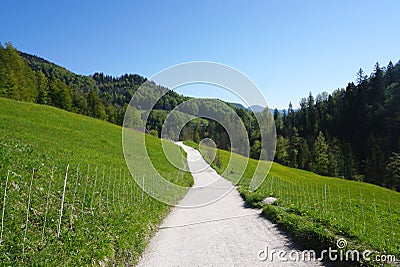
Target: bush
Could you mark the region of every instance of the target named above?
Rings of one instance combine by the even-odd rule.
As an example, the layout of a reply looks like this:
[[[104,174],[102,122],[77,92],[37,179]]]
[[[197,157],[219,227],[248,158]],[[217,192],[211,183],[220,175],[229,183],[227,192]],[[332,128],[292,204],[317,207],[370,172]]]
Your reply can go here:
[[[153,130],[150,131],[150,134],[156,137],[158,137],[158,131],[153,129]]]

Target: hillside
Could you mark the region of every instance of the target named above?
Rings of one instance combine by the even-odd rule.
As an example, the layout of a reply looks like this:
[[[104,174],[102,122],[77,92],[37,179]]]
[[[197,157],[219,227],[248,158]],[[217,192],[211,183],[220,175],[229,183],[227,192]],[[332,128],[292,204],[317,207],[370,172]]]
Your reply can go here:
[[[159,99],[153,108],[149,118],[146,123],[146,129],[161,137],[161,127],[168,112],[191,98],[182,96],[171,90],[156,84],[137,74],[125,74],[119,77],[114,77],[101,73],[95,73],[91,75],[79,75],[38,56],[25,53],[16,49],[9,42],[4,46],[0,44],[0,97],[54,106],[69,111],[107,121],[117,125],[122,125],[127,105],[140,86],[145,82],[148,89],[143,99],[153,99],[156,91],[161,90],[166,93]],[[247,110],[225,103],[234,109],[245,123],[250,135],[257,136],[257,125],[254,114]],[[226,135],[218,125],[207,120],[206,124],[208,136],[213,138],[221,148],[228,148]],[[182,138],[204,137],[204,131],[200,131],[199,123],[188,123],[186,132],[192,133]],[[214,105],[210,104],[209,109],[214,109]],[[251,146],[255,140],[251,138]],[[144,107],[137,107],[138,110]]]
[[[400,193],[391,190],[366,183],[318,175],[314,173],[284,166],[274,162],[267,177],[260,187],[254,193],[248,190],[250,181],[254,174],[258,161],[250,158],[242,179],[238,183],[238,190],[250,205],[263,208],[263,212],[266,217],[277,223],[299,240],[304,247],[310,249],[325,249],[329,246],[335,248],[337,239],[345,238],[349,249],[357,249],[361,250],[368,249],[374,251],[378,254],[393,254],[400,258],[400,238],[397,234],[400,230]],[[236,182],[239,175],[234,169],[226,170],[231,155],[228,151],[218,150],[216,159],[212,165],[220,173],[226,178]],[[270,196],[276,197],[278,201],[273,205],[265,205],[260,201]],[[246,163],[248,159],[236,154],[231,154],[236,162]],[[209,161],[207,152],[202,155]],[[195,143],[188,143],[196,148]]]
[[[5,48],[0,43],[0,97],[5,97],[18,100],[50,105],[80,114],[108,121],[121,126],[126,107],[139,86],[144,83],[147,79],[137,74],[126,74],[119,77],[112,77],[99,72],[92,75],[79,75],[40,57],[22,52],[13,47],[10,43],[6,43]],[[155,108],[160,109],[169,110],[186,99],[182,96],[170,90],[158,103]]]
[[[134,264],[155,231],[157,225],[169,210],[169,206],[155,200],[143,193],[132,178],[126,166],[121,145],[121,127],[95,119],[75,114],[52,107],[0,98],[0,207],[4,207],[2,216],[1,247],[0,262],[7,265],[77,265],[81,266],[106,263],[110,265]],[[160,139],[146,135],[146,144],[151,157],[152,153],[158,158],[154,164],[158,171],[176,184],[190,186],[193,181],[189,173],[184,175],[169,163],[163,155]],[[137,155],[130,155],[138,163],[134,173],[144,179],[150,172],[140,165],[142,159]],[[170,150],[176,150],[177,162],[182,162],[179,148],[171,143],[166,143]],[[132,131],[132,143],[140,139],[141,132]],[[183,196],[181,192],[170,196],[176,200]],[[66,175],[67,177],[65,191],[63,189]],[[64,196],[63,209],[60,207]],[[61,224],[59,219],[62,209]]]

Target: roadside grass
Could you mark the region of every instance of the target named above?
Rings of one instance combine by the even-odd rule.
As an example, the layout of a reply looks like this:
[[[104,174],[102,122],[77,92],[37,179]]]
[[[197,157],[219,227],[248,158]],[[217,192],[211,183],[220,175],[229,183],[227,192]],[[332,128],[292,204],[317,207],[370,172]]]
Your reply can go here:
[[[0,254],[1,265],[57,266],[72,265],[76,266],[99,265],[125,266],[135,264],[159,224],[171,207],[154,199],[143,192],[134,179],[148,182],[155,173],[143,163],[143,155],[132,153],[131,160],[135,163],[132,170],[134,177],[132,177],[126,165],[122,149],[121,128],[112,124],[47,106],[21,102],[0,98],[0,216],[3,221]],[[145,135],[146,147],[156,169],[173,183],[184,186],[191,186],[193,182],[191,175],[182,171],[171,165],[163,155],[160,139]],[[182,157],[181,148],[167,141],[164,145],[176,153],[175,162],[186,164],[186,159]],[[132,131],[129,134],[132,147],[140,146],[139,140],[143,140],[143,133]],[[172,202],[183,197],[184,191],[167,191]],[[150,183],[149,190],[153,190],[157,183]]]
[[[248,159],[236,154],[231,154],[236,160],[241,159],[244,164],[248,160],[247,166],[241,180],[237,183],[238,190],[246,201],[252,206],[263,208],[263,213],[267,217],[280,225],[289,232],[302,243],[305,249],[313,249],[322,250],[329,246],[336,248],[336,241],[341,238],[345,238],[348,244],[346,249],[357,249],[361,252],[366,249],[372,250],[376,254],[385,254],[396,255],[400,260],[400,193],[367,183],[346,180],[338,178],[320,176],[314,173],[273,163],[267,177],[258,189],[252,193],[248,190],[250,182],[257,165],[258,161],[253,159]],[[213,167],[226,178],[232,181],[237,181],[238,174],[233,170],[226,170],[231,153],[223,150],[218,150],[221,160],[221,169],[212,163]],[[278,201],[273,205],[264,205],[261,200],[270,196],[276,197]],[[195,148],[199,146],[192,142],[187,143]],[[208,162],[207,153],[203,153],[204,157]],[[364,264],[376,264],[371,261]]]

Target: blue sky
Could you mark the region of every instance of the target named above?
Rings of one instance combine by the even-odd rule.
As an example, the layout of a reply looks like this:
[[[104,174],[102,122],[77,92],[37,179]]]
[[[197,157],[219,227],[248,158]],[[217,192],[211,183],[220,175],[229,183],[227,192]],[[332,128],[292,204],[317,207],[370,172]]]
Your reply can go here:
[[[116,76],[125,73],[136,73],[149,77],[169,66],[190,61],[213,61],[229,65],[241,71],[256,83],[264,94],[270,107],[286,108],[291,100],[296,108],[300,99],[312,91],[314,95],[324,91],[331,92],[355,79],[355,74],[361,66],[369,75],[376,61],[386,66],[389,61],[397,62],[400,58],[400,29],[398,25],[398,14],[400,10],[400,1],[305,1],[228,1],[222,0],[188,1],[23,1],[14,0],[3,3],[0,19],[0,43],[10,42],[20,50],[41,56],[80,74],[91,74],[97,71]],[[181,93],[199,96],[210,96],[236,101],[228,92],[213,92],[213,88],[191,87]]]

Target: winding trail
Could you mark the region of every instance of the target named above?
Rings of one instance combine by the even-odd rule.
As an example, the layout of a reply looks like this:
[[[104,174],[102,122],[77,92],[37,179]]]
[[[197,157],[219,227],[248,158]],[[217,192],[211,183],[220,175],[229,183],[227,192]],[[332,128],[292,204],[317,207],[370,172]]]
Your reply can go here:
[[[179,206],[190,206],[200,202],[206,202],[225,192],[225,196],[210,204],[194,208],[174,207],[171,212],[160,226],[160,230],[151,241],[139,261],[138,266],[249,266],[322,266],[322,263],[308,262],[281,262],[275,254],[273,262],[269,259],[262,261],[258,258],[259,250],[265,250],[266,245],[270,251],[274,249],[289,252],[294,249],[298,251],[288,237],[278,229],[276,225],[261,216],[261,210],[246,207],[244,202],[231,183],[219,175],[206,163],[197,150],[179,143],[187,153],[188,164],[194,179],[194,185],[180,202]]]

